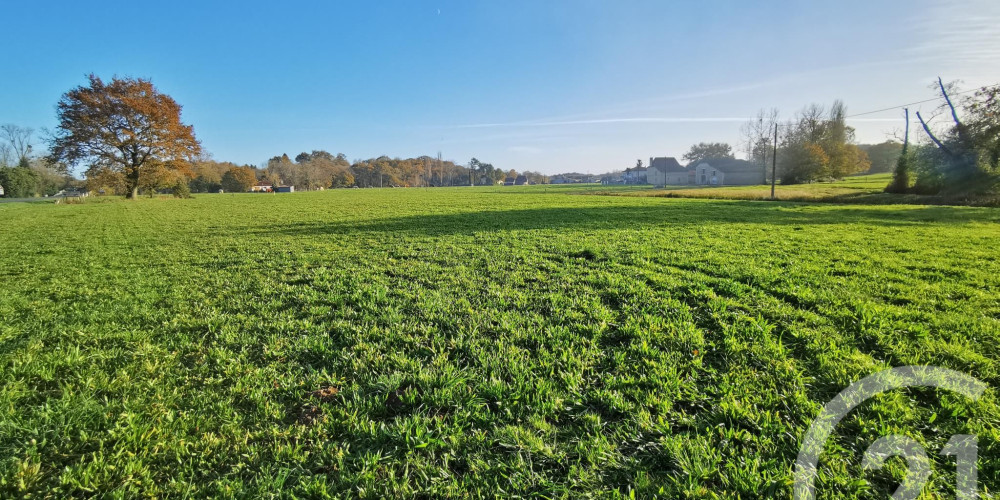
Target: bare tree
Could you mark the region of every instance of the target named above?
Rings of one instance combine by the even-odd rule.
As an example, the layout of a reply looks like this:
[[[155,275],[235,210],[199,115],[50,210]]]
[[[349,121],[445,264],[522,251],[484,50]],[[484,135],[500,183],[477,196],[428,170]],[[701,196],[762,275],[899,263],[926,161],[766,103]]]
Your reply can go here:
[[[31,139],[32,139],[33,129],[12,124],[5,124],[0,127],[0,160],[5,165],[11,165],[19,163],[23,159],[28,158],[32,148]]]
[[[6,167],[10,166],[12,162],[13,154],[12,148],[4,142],[0,142],[0,167]]]
[[[740,145],[744,150],[748,161],[761,165],[766,165],[773,145],[771,144],[774,127],[778,122],[779,112],[775,107],[769,110],[760,109],[756,115],[742,125],[740,131],[741,136]]]
[[[819,142],[823,134],[826,121],[826,111],[824,106],[813,103],[801,110],[798,114],[797,126],[800,137],[811,142]]]

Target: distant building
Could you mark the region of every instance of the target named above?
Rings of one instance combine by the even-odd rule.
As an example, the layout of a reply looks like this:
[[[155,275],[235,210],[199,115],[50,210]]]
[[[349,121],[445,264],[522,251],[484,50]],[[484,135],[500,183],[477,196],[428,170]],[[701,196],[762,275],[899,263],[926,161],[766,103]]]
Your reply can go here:
[[[524,175],[518,175],[514,181],[514,185],[528,185],[529,183],[528,178]]]
[[[502,185],[509,186],[515,185],[515,181],[517,180],[517,177],[509,176],[507,177],[506,177]]]
[[[690,185],[719,186],[731,185],[756,185],[764,182],[764,173],[761,167],[748,161],[731,158],[713,158],[696,161],[686,166],[681,166],[679,162],[673,157],[650,158],[650,165],[647,175],[648,183],[659,186]]]
[[[294,186],[278,186],[274,188],[275,193],[276,192],[283,193],[290,193],[294,192]]]
[[[650,158],[649,168],[647,170],[647,183],[655,185],[683,185],[692,184],[691,173],[688,169],[684,167],[673,157],[658,157],[654,158]]]
[[[255,185],[251,187],[250,192],[273,192],[273,185],[270,181],[262,180]]]
[[[712,158],[698,161],[688,166],[689,170],[694,173],[694,184],[701,185],[755,185],[763,183],[764,173],[762,167],[745,160],[729,158]]]
[[[624,183],[629,184],[647,184],[647,168],[643,167],[635,167],[627,170],[623,176]]]

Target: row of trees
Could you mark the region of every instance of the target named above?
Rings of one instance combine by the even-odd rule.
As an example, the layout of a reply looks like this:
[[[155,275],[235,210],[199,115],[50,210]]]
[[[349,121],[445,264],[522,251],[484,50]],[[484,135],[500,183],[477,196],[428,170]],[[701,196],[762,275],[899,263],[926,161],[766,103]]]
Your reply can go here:
[[[335,155],[323,150],[299,153],[293,161],[287,154],[273,157],[259,168],[248,166],[237,166],[231,163],[202,160],[195,163],[190,188],[192,192],[214,192],[220,189],[228,191],[246,191],[259,181],[267,181],[274,185],[294,185],[297,189],[308,190],[350,187],[399,187],[493,185],[509,177],[517,177],[517,171],[504,171],[473,157],[466,167],[452,161],[426,156],[403,159],[384,156],[351,162],[341,153]],[[548,177],[536,172],[523,172],[531,183],[544,183],[548,181]]]
[[[515,171],[505,171],[474,158],[465,166],[446,160],[424,156],[406,159],[383,157],[348,162],[344,154],[334,154],[321,150],[300,153],[293,161],[287,154],[273,157],[260,167],[218,161],[205,157],[194,160],[189,169],[165,171],[149,168],[140,178],[139,187],[144,193],[176,189],[177,182],[186,182],[190,192],[245,192],[262,180],[275,185],[292,185],[301,190],[353,187],[399,187],[492,185],[519,174]],[[128,194],[128,183],[124,175],[111,169],[92,168],[87,171],[87,185],[90,190],[110,194]],[[531,183],[547,183],[549,178],[537,172],[523,172]]]
[[[741,141],[749,161],[764,167],[771,165],[777,152],[777,175],[783,184],[793,184],[840,178],[869,171],[872,164],[867,153],[855,143],[854,129],[846,124],[846,107],[839,99],[827,110],[821,105],[813,104],[804,108],[790,120],[782,124],[777,110],[761,110],[741,127]],[[775,134],[778,142],[775,149]]]
[[[267,181],[274,185],[294,185],[298,189],[308,190],[349,187],[407,187],[493,185],[509,177],[517,177],[518,173],[514,170],[506,171],[499,169],[488,163],[472,158],[466,167],[447,160],[425,156],[403,159],[384,156],[348,162],[345,155],[341,153],[335,155],[323,150],[314,150],[308,153],[304,152],[292,159],[286,154],[270,158],[255,174],[257,179]],[[197,173],[192,183],[192,192],[212,192],[218,188],[235,191],[244,191],[254,184],[226,187],[222,181],[224,172],[234,169],[236,165],[202,162],[196,169]],[[548,177],[536,172],[523,172],[531,183],[548,183]],[[249,178],[234,171],[230,177]]]
[[[820,105],[813,104],[805,108],[791,121],[787,123],[785,133],[780,144],[778,162],[780,169],[778,174],[783,184],[791,184],[839,178],[868,171],[870,164],[868,157],[855,143],[854,129],[846,124],[846,108],[841,101],[835,101],[828,112]]]
[[[315,150],[310,153],[302,152],[292,161],[287,155],[277,156],[269,159],[264,170],[262,177],[276,185],[284,184],[297,186],[296,188],[309,190],[322,188],[339,187],[348,187],[354,185],[355,179],[350,170],[350,163],[343,154],[334,155],[328,152],[320,150]]]
[[[467,167],[445,160],[424,156],[406,159],[383,157],[348,162],[344,154],[334,154],[321,150],[300,153],[293,161],[287,154],[273,157],[260,167],[216,161],[204,156],[193,161],[188,169],[161,171],[149,167],[140,178],[139,187],[144,192],[175,190],[179,182],[186,183],[189,192],[204,193],[223,191],[230,192],[245,192],[262,180],[275,185],[293,185],[299,190],[308,190],[350,187],[391,187],[492,185],[510,175],[517,176],[515,171],[506,172],[473,158]],[[87,170],[87,185],[90,190],[110,194],[128,194],[128,181],[122,173],[111,169],[93,168]],[[531,173],[530,179],[537,183],[544,182],[548,179],[538,173]]]

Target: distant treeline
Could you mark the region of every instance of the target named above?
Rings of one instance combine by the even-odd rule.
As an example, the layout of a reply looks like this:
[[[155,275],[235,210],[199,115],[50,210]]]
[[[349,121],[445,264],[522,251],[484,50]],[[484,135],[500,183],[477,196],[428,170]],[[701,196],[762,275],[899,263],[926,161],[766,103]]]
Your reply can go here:
[[[289,185],[301,190],[358,187],[434,187],[445,186],[494,185],[522,175],[532,184],[549,183],[549,178],[541,173],[528,171],[503,170],[473,157],[466,166],[429,156],[402,159],[384,156],[350,162],[343,153],[334,154],[321,150],[299,153],[293,160],[286,154],[273,157],[259,167],[215,160],[206,155],[187,164],[153,165],[143,171],[139,183],[141,192],[148,194],[160,192],[243,192],[264,181],[274,186]],[[30,154],[33,130],[12,125],[4,125],[0,130],[0,184],[6,197],[31,197],[55,194],[63,189],[86,189],[96,194],[126,195],[129,190],[124,171],[93,164],[84,171],[84,180],[78,180],[68,173],[66,166],[49,161],[47,157]]]
[[[776,175],[783,185],[835,179],[870,171],[872,164],[867,152],[855,143],[855,130],[846,124],[846,106],[840,101],[835,101],[828,111],[822,105],[814,104],[808,106],[784,123],[779,122],[777,109],[761,110],[741,127],[741,141],[749,161],[763,166],[770,177],[769,167],[776,165],[777,169]],[[777,149],[774,141],[777,129]]]
[[[209,159],[201,159],[194,162],[186,173],[187,187],[191,192],[246,192],[259,183],[266,182],[273,186],[294,186],[296,190],[309,190],[356,187],[424,187],[486,185],[501,183],[508,177],[524,175],[533,183],[545,183],[549,178],[536,172],[504,171],[473,157],[467,166],[429,156],[403,159],[384,156],[350,162],[343,153],[333,154],[322,149],[297,154],[293,160],[286,154],[273,157],[259,167]],[[123,194],[126,187],[123,178],[114,172],[93,170],[87,173],[88,189],[97,192]],[[143,190],[170,190],[176,186],[177,177],[159,179],[151,178]]]

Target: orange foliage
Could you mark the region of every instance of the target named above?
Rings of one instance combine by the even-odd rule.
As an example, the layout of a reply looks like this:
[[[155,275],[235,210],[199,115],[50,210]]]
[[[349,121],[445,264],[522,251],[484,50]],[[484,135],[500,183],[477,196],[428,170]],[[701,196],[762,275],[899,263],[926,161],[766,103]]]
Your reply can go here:
[[[114,78],[106,84],[97,76],[89,75],[89,85],[75,88],[63,95],[57,106],[59,123],[52,150],[52,159],[72,164],[89,163],[89,172],[109,171],[118,173],[124,178],[126,194],[134,199],[140,187],[152,189],[163,182],[191,175],[191,161],[202,151],[191,126],[181,123],[181,106],[169,96],[160,93],[148,79]]]

